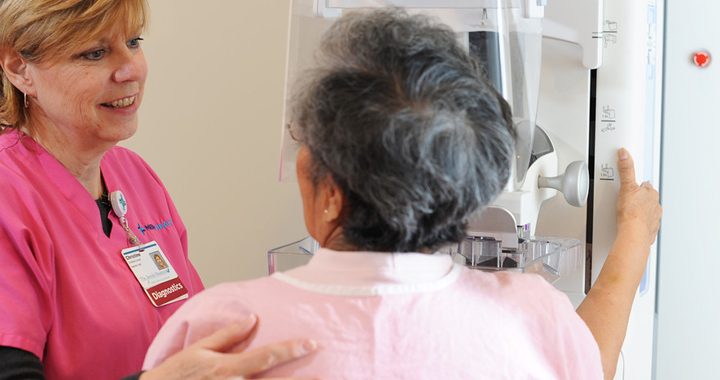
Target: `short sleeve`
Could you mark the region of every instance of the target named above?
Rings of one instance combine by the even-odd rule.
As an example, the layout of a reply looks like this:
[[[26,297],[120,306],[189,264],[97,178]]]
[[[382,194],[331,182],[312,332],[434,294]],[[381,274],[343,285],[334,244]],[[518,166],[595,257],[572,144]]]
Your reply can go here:
[[[51,328],[53,318],[52,301],[54,275],[53,270],[52,246],[49,238],[42,238],[45,229],[40,220],[30,209],[33,205],[20,199],[14,191],[3,191],[3,202],[7,202],[0,212],[0,274],[0,346],[7,346],[29,351],[42,360],[47,335]]]
[[[601,359],[598,345],[587,326],[577,313],[567,296],[537,275],[525,275],[535,283],[526,288],[537,290],[535,301],[543,304],[538,306],[538,316],[543,326],[537,330],[545,332],[544,336],[540,338],[554,357],[552,361],[557,379],[603,379],[603,373]]]
[[[146,370],[154,368],[170,356],[182,350],[188,346],[226,326],[231,323],[238,323],[248,318],[252,313],[245,305],[236,292],[226,291],[233,284],[222,284],[204,291],[187,301],[167,320],[156,336],[149,348],[142,369]]]

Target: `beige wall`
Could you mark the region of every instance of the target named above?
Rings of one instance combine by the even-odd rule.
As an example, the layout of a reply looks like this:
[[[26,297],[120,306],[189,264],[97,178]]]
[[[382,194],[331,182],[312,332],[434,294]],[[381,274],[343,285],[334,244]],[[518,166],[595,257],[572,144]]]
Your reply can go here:
[[[136,136],[124,144],[142,155],[159,174],[173,197],[189,231],[190,257],[207,286],[223,281],[257,277],[266,274],[266,250],[306,235],[295,182],[281,183],[277,181],[279,158],[289,0],[150,0],[151,22],[143,47],[151,69],[140,115],[140,129]]]

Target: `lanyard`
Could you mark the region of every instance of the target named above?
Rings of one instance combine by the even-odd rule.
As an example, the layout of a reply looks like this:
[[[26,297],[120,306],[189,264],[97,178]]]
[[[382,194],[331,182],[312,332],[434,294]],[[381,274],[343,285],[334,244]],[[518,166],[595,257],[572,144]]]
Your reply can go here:
[[[131,246],[135,246],[140,244],[140,240],[136,237],[130,229],[128,223],[126,216],[128,208],[127,202],[122,192],[118,190],[111,193],[109,197],[113,211],[119,219],[120,223],[122,227],[126,232],[128,241]]]

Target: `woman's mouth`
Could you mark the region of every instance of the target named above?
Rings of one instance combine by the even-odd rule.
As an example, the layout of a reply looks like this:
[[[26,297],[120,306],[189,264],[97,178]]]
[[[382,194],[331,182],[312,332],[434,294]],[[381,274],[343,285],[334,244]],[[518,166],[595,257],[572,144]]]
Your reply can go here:
[[[101,103],[102,106],[110,108],[117,109],[126,108],[133,105],[135,103],[136,97],[137,96],[129,96],[131,97],[122,98],[111,102],[105,103]]]

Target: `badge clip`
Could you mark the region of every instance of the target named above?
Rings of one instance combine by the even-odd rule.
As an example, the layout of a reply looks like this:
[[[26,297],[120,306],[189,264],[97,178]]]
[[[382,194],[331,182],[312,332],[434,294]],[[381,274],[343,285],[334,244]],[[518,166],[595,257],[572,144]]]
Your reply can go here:
[[[132,232],[129,227],[127,219],[125,216],[127,214],[128,208],[127,202],[122,192],[118,190],[119,191],[113,191],[109,196],[112,209],[115,214],[119,219],[122,228],[126,231],[128,241],[132,246],[139,245],[141,242]]]

